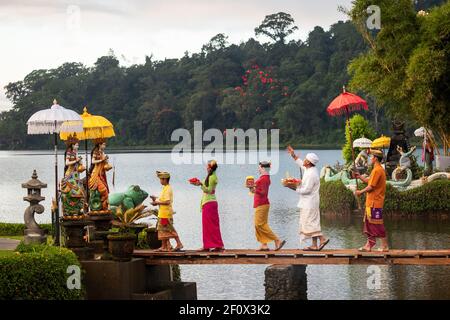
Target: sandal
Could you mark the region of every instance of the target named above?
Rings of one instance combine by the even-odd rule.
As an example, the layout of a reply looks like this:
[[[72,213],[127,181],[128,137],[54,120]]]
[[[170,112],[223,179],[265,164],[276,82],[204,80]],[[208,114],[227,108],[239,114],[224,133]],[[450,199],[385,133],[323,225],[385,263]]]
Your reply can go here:
[[[275,249],[275,251],[279,251],[286,243],[286,240],[283,240],[279,246]]]
[[[319,251],[319,248],[310,246],[308,247],[305,248],[301,250],[305,251]]]
[[[257,249],[257,251],[270,251],[270,249],[268,248],[261,248]]]
[[[376,250],[376,251],[381,252],[387,252],[391,249],[387,248],[379,248],[377,249]]]
[[[318,251],[320,251],[329,243],[330,239],[325,240],[322,244],[320,244]]]
[[[358,248],[358,251],[361,252],[371,252],[371,249],[366,249],[365,247],[362,247]]]

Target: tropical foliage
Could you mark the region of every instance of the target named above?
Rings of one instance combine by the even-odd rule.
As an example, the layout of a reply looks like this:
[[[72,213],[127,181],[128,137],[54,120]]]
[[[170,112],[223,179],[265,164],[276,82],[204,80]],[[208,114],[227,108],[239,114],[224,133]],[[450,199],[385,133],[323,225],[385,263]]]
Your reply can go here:
[[[444,148],[444,153],[448,154],[450,140],[450,40],[450,1],[430,1],[430,5],[445,3],[432,9],[428,12],[424,11],[417,13],[413,3],[409,0],[392,1],[388,0],[355,0],[353,4],[353,8],[348,12],[354,24],[363,37],[370,48],[367,52],[350,62],[349,69],[352,79],[350,83],[352,88],[360,90],[376,99],[377,103],[383,106],[389,115],[405,118],[432,129],[439,136]],[[382,27],[378,32],[372,32],[366,28],[367,13],[366,8],[370,5],[378,5],[381,10]],[[419,8],[424,8],[421,2]]]
[[[192,129],[194,120],[203,120],[203,129],[251,128],[262,129],[280,128],[281,141],[296,144],[330,144],[335,146],[344,142],[344,118],[330,118],[325,111],[328,104],[338,94],[349,79],[346,69],[348,62],[367,49],[362,38],[350,22],[339,22],[332,25],[328,31],[318,26],[311,31],[306,41],[294,40],[295,23],[289,14],[280,13],[266,17],[256,32],[264,43],[251,38],[239,44],[229,44],[226,35],[218,34],[205,44],[198,53],[187,53],[179,59],[156,60],[151,56],[147,56],[143,64],[123,66],[113,52],[99,58],[91,68],[76,62],[68,62],[54,69],[32,71],[22,80],[6,85],[7,97],[15,104],[11,110],[0,114],[0,148],[18,149],[49,147],[49,136],[26,136],[26,121],[34,112],[50,106],[55,97],[61,105],[80,111],[86,104],[92,114],[100,114],[111,120],[115,125],[117,137],[110,142],[118,146],[140,146],[169,144],[172,131],[177,128]]]

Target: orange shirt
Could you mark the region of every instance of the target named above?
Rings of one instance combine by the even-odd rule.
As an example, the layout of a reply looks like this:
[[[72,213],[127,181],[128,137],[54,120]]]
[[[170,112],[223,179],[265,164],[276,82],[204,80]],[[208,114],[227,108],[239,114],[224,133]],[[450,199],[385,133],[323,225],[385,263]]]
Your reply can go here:
[[[366,200],[366,207],[375,208],[383,208],[386,189],[386,176],[385,172],[383,168],[380,164],[374,165],[374,167],[369,178],[368,184],[374,189],[372,191],[367,193]]]

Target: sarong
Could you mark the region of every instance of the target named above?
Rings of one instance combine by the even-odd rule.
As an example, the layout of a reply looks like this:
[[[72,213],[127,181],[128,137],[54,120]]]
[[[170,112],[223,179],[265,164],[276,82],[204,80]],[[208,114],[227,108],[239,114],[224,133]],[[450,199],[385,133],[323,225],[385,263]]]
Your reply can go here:
[[[315,209],[300,208],[299,230],[300,236],[300,243],[310,238],[322,236],[320,221],[320,212],[319,208]]]
[[[257,241],[263,244],[266,244],[272,241],[278,240],[278,238],[271,229],[268,224],[268,216],[270,207],[269,203],[265,205],[262,205],[255,208],[255,212],[254,221],[256,237]]]
[[[386,234],[382,214],[382,208],[374,208],[366,207],[366,213],[364,216],[364,224],[363,233],[367,236],[370,246],[373,247],[376,243],[376,238],[385,238]]]
[[[179,236],[178,235],[173,225],[173,219],[171,218],[158,218],[158,223],[157,227],[158,235],[158,240],[167,240],[172,238],[176,238]]]
[[[202,210],[202,220],[203,242],[203,249],[220,248],[224,248],[220,230],[220,224],[218,210],[218,205],[217,201],[210,201],[203,205]]]

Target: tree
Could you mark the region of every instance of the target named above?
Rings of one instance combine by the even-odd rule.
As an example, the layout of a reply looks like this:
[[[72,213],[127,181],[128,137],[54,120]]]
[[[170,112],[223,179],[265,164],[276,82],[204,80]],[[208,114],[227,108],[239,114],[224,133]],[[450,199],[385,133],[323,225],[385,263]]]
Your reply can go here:
[[[407,93],[404,81],[406,74],[406,64],[419,39],[419,33],[410,31],[419,29],[412,1],[408,0],[393,1],[389,0],[356,0],[352,9],[349,14],[356,27],[371,48],[366,53],[353,60],[348,67],[351,77],[350,88],[353,92],[359,90],[376,98],[378,103],[386,107],[390,116],[408,117],[412,120],[410,109],[410,97]],[[382,13],[382,29],[376,34],[367,29],[366,22],[368,18],[367,9],[371,5],[378,5]]]
[[[228,36],[222,33],[219,33],[210,39],[210,40],[207,44],[203,45],[202,50],[205,54],[209,54],[215,51],[222,50],[226,48],[228,41],[227,42]]]
[[[417,14],[412,2],[408,0],[391,1],[387,0],[370,1],[366,0],[356,0],[350,14],[353,22],[370,46],[370,50],[352,61],[348,68],[352,78],[350,83],[352,88],[361,90],[375,98],[378,104],[384,107],[388,114],[408,119],[416,125],[425,125],[432,129],[439,134],[445,149],[444,153],[448,154],[450,130],[449,106],[450,92],[450,18],[450,2],[433,8],[430,13],[423,13]],[[377,35],[371,34],[365,27],[365,21],[367,14],[365,10],[369,4],[376,4],[380,6],[383,13],[382,28]]]
[[[411,103],[413,111],[419,123],[434,130],[439,136],[442,141],[445,155],[449,154],[450,140],[450,1],[446,4],[433,10],[427,15],[419,17],[421,35],[421,42],[412,54],[408,62],[406,74],[407,74],[406,85],[411,95]]]
[[[372,140],[375,138],[375,133],[373,129],[370,125],[368,121],[362,116],[358,114],[356,114],[350,118],[350,125],[352,129],[352,135],[353,141],[359,138],[365,137],[366,138]],[[344,160],[347,164],[352,162],[352,147],[350,141],[350,132],[347,124],[345,133],[346,139],[346,143],[342,150],[342,153]],[[360,148],[355,148],[355,156],[360,152]]]
[[[34,112],[50,106],[55,97],[61,105],[69,107],[81,113],[86,104],[90,112],[107,117],[115,126],[116,136],[107,143],[115,147],[170,143],[170,133],[175,128],[192,128],[193,120],[202,120],[204,128],[238,128],[249,129],[280,128],[281,143],[288,142],[295,144],[324,144],[335,145],[344,143],[343,119],[329,118],[325,111],[326,107],[349,79],[346,69],[348,62],[367,49],[361,36],[350,22],[337,22],[327,31],[320,27],[314,28],[306,41],[292,40],[286,43],[264,44],[252,38],[237,45],[227,43],[227,37],[223,34],[215,35],[204,47],[204,52],[187,53],[179,59],[156,60],[153,56],[148,56],[143,64],[122,67],[112,51],[108,56],[99,57],[93,66],[87,66],[77,63],[65,63],[53,69],[33,70],[22,80],[8,84],[5,92],[14,105],[11,111],[0,113],[0,148],[10,149],[27,148],[45,148],[50,145],[48,137],[26,135],[26,121]]]
[[[261,25],[254,29],[256,36],[263,35],[267,36],[273,40],[277,43],[285,44],[285,39],[295,31],[298,30],[298,26],[294,26],[294,20],[291,15],[283,12],[280,12],[275,14],[267,15],[261,24]]]

